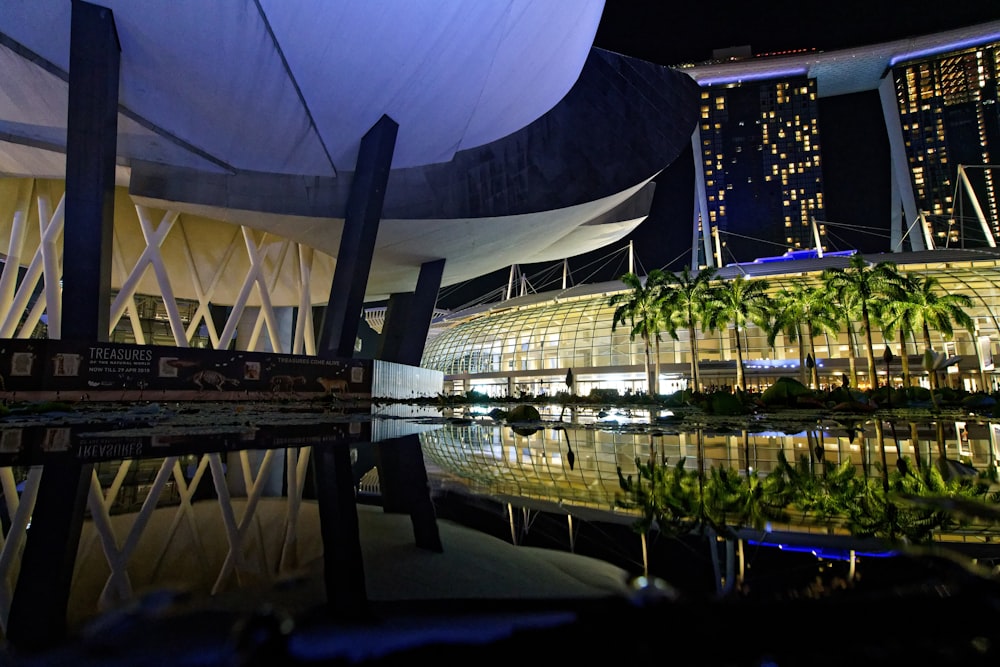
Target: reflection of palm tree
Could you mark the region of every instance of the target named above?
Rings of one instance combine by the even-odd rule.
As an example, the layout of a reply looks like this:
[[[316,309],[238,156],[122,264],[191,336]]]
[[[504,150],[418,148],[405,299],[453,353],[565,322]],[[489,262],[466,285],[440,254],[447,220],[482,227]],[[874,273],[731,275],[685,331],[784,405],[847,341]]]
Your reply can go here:
[[[904,281],[893,262],[881,262],[874,264],[868,263],[860,253],[851,256],[848,267],[826,269],[823,273],[823,279],[829,289],[837,294],[842,304],[848,309],[860,314],[866,340],[866,353],[868,364],[869,381],[873,389],[877,387],[876,365],[872,337],[872,320],[878,316],[886,304],[901,299]]]
[[[570,470],[573,470],[575,466],[575,455],[570,441],[568,432],[565,427],[560,427],[556,430],[561,430],[563,433],[567,448],[567,460],[569,464]]]
[[[769,284],[765,279],[749,280],[739,275],[716,287],[706,305],[707,322],[710,329],[714,330],[731,323],[734,327],[737,362],[737,385],[742,391],[746,391],[742,343],[742,332],[752,323],[765,328],[767,327],[769,301],[767,291]]]
[[[678,339],[676,331],[678,326],[687,328],[691,357],[691,390],[702,391],[700,378],[698,340],[695,329],[702,321],[707,303],[711,295],[712,284],[715,274],[715,268],[705,268],[692,275],[689,269],[686,265],[680,273],[667,275],[663,293],[663,305],[668,331],[674,340]]]
[[[659,302],[660,286],[664,279],[664,272],[655,268],[644,280],[634,273],[628,273],[620,277],[622,281],[631,291],[614,294],[609,298],[608,306],[615,306],[612,323],[612,333],[619,324],[628,323],[630,340],[634,341],[637,336],[644,342],[645,366],[649,391],[652,396],[658,393],[657,385],[659,361],[659,336],[662,330],[662,312]],[[656,370],[655,375],[650,361],[651,349],[654,339],[656,344]]]

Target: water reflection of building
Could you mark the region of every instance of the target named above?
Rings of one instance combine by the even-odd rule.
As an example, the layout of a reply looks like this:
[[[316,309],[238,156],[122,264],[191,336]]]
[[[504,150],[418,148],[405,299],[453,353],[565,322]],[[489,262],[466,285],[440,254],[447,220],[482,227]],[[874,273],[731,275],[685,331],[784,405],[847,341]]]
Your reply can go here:
[[[645,347],[641,339],[630,340],[628,326],[612,330],[614,307],[608,305],[609,296],[625,289],[620,281],[580,286],[468,308],[435,320],[437,333],[427,342],[421,366],[443,371],[447,392],[475,390],[494,395],[515,395],[519,392],[554,394],[565,389],[567,370],[573,369],[575,394],[586,395],[592,388],[616,388],[621,392],[646,390],[644,365]],[[936,277],[944,290],[968,295],[974,302],[968,311],[978,328],[973,333],[957,329],[952,340],[933,330],[930,337],[935,349],[962,359],[947,371],[950,383],[970,389],[997,388],[993,362],[1000,336],[1000,253],[992,249],[952,249],[867,256],[872,261],[893,261],[901,271]],[[749,384],[763,389],[779,376],[799,376],[799,347],[781,333],[771,348],[766,331],[752,324],[745,332],[744,352]],[[847,265],[848,257],[829,257],[743,264],[720,269],[719,277],[767,278],[772,293],[798,282],[819,285],[823,268]],[[697,330],[702,378],[707,385],[732,385],[735,380],[735,330],[728,326],[717,331]],[[664,334],[659,346],[661,394],[687,387],[691,357],[687,331],[680,329],[677,341]],[[844,327],[837,334],[820,333],[814,340],[821,384],[840,384],[842,374],[848,370],[849,337]],[[924,343],[920,331],[907,337],[911,372],[926,386],[926,376],[920,371]],[[874,332],[875,357],[880,361],[887,345],[896,357],[901,354],[897,336],[887,337],[878,328]],[[856,332],[859,384],[870,386],[862,343],[863,332]],[[901,383],[901,364],[897,359],[890,367],[893,383]],[[885,365],[878,362],[879,383],[885,383]]]
[[[890,471],[895,469],[899,456],[935,465],[944,457],[982,471],[1000,465],[1000,423],[955,421],[883,422],[881,443],[874,420],[854,423],[827,421],[799,431],[726,432],[706,429],[623,428],[612,424],[542,428],[523,436],[508,426],[480,421],[420,432],[425,461],[438,472],[438,484],[457,484],[478,495],[541,502],[571,513],[575,510],[601,510],[617,516],[632,516],[617,505],[622,496],[618,473],[635,477],[638,472],[636,461],[654,460],[672,466],[683,460],[686,469],[695,470],[699,447],[704,453],[706,467],[718,467],[766,475],[777,469],[780,454],[793,463],[804,459],[817,464],[822,460],[836,465],[849,461],[867,474],[878,478],[882,443]]]

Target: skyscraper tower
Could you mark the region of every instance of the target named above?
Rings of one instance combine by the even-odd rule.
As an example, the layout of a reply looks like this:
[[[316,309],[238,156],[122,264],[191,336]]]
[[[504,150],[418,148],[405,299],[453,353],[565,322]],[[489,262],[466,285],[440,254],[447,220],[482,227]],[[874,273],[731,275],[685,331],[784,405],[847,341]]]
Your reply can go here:
[[[1000,108],[997,86],[1000,72],[1000,41],[986,45],[898,63],[892,69],[907,160],[912,179],[917,206],[925,217],[936,247],[980,246],[988,242],[984,227],[1000,239],[1000,205],[997,188],[1000,177]]]
[[[813,247],[826,234],[820,222],[814,231],[814,219],[823,220],[823,188],[816,80],[803,76],[706,87],[702,90],[700,124],[695,140],[696,187],[701,188],[703,176],[703,196],[696,197],[696,216],[705,216],[714,236],[711,252],[719,265]]]

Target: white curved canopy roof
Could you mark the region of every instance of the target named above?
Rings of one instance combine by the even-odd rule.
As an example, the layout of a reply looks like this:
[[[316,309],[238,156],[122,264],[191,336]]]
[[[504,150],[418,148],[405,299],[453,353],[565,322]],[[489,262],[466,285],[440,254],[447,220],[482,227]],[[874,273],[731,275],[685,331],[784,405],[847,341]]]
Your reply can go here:
[[[338,179],[354,171],[361,137],[385,114],[399,124],[392,170],[447,163],[457,152],[489,144],[531,124],[555,106],[575,84],[588,57],[604,6],[604,0],[577,0],[570,5],[542,0],[471,2],[464,0],[231,0],[217,4],[195,0],[94,0],[91,4],[112,9],[121,49],[115,242],[126,265],[140,256],[144,244],[134,212],[122,200],[138,163],[193,173]],[[514,262],[573,256],[623,237],[644,219],[640,216],[598,225],[593,220],[648,185],[641,182],[620,195],[576,207],[497,219],[383,220],[380,228],[366,300],[412,289],[421,262],[446,257],[444,285],[467,280]],[[0,176],[47,180],[42,189],[57,196],[65,168],[71,0],[5,0],[0,15]],[[244,225],[266,235],[260,239],[288,238],[321,252],[312,272],[315,302],[324,302],[344,222],[336,215],[312,217],[196,203],[183,197],[155,200],[132,195],[133,203],[180,214],[185,248],[173,232],[161,246],[163,260],[171,267],[174,296],[194,298],[187,274],[213,275],[229,244],[242,245],[236,225]],[[280,284],[294,285],[298,272],[292,262],[278,271],[275,303],[298,303],[291,290],[283,299]],[[0,200],[0,233],[10,229],[17,202]],[[221,304],[236,297],[239,285],[219,284],[213,297]],[[156,288],[148,274],[138,289]],[[113,287],[120,287],[120,272],[114,272]]]
[[[123,163],[135,158],[203,170],[243,170],[287,174],[333,176],[340,170],[353,170],[360,138],[386,113],[400,125],[392,168],[410,167],[446,161],[458,150],[483,145],[524,127],[552,108],[572,87],[592,45],[604,4],[603,0],[576,0],[570,5],[547,1],[387,0],[232,0],[207,3],[202,0],[95,0],[113,11],[121,47],[119,153]],[[0,25],[0,138],[16,144],[64,149],[67,109],[71,0],[4,0]],[[62,178],[64,161],[17,150],[0,164],[7,174]]]

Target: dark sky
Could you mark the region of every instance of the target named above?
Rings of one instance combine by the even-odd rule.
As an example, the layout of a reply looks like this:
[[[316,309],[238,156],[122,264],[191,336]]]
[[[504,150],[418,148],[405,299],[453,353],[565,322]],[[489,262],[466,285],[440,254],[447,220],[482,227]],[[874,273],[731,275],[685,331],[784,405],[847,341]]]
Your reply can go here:
[[[1000,0],[959,0],[902,2],[898,0],[843,0],[831,3],[773,0],[758,2],[723,0],[677,3],[666,0],[608,0],[595,41],[597,47],[664,65],[709,60],[714,49],[747,45],[756,53],[801,49],[833,50],[933,33],[1000,19]],[[834,223],[889,226],[889,195],[888,149],[877,93],[871,92],[821,99],[819,121],[824,162],[825,218]],[[693,194],[692,158],[689,149],[657,179],[657,190],[649,217],[626,239],[611,247],[569,260],[573,284],[615,279],[628,270],[626,247],[633,239],[639,274],[654,268],[681,269],[690,259]],[[438,306],[452,308],[479,300],[490,291],[504,289],[509,273],[504,269],[466,285],[443,289]],[[840,230],[830,238],[831,250],[855,248],[867,253],[884,250],[889,241],[875,234],[851,234]],[[528,265],[521,267],[538,292],[560,287],[561,274],[550,265]]]

